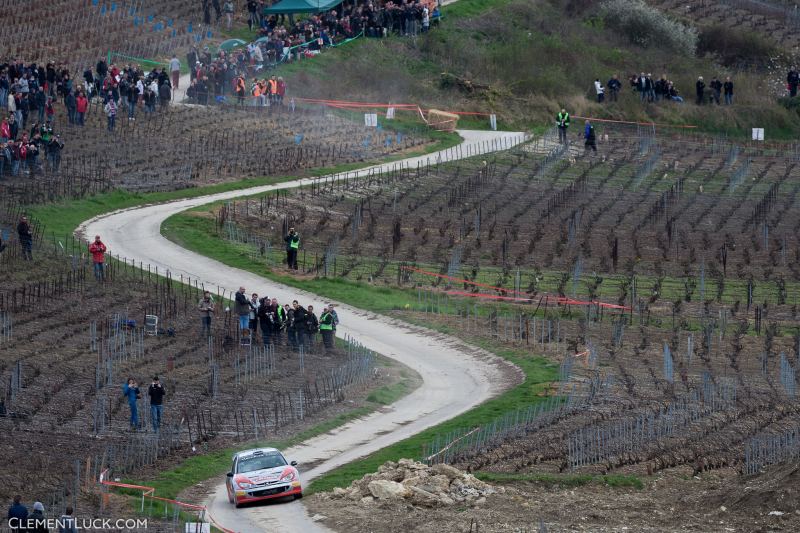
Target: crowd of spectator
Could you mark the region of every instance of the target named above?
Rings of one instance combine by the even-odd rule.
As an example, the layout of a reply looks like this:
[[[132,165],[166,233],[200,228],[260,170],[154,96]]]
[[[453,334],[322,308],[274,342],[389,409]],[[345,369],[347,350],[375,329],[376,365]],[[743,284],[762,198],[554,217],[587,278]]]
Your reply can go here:
[[[264,346],[273,345],[284,345],[296,351],[302,347],[306,351],[311,350],[316,343],[317,334],[321,334],[324,350],[329,354],[333,352],[336,327],[339,321],[333,304],[325,305],[318,318],[311,304],[304,308],[296,299],[290,304],[279,305],[277,298],[261,297],[256,293],[252,293],[249,299],[243,286],[235,295],[233,312],[238,317],[241,339],[246,343],[257,342],[259,333]],[[197,306],[201,314],[203,332],[209,335],[214,311],[214,302],[210,293],[206,292]]]

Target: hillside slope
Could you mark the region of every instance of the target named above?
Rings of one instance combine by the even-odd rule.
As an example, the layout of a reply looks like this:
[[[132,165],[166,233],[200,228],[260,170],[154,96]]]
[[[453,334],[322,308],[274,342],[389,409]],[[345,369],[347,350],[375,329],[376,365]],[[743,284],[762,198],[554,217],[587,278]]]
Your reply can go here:
[[[444,8],[444,19],[439,27],[415,38],[362,39],[309,60],[284,67],[282,71],[297,94],[322,98],[420,104],[447,109],[496,112],[504,124],[515,127],[542,126],[563,105],[575,114],[632,120],[650,120],[680,124],[697,124],[704,130],[744,137],[751,127],[768,127],[771,137],[796,138],[800,131],[797,113],[777,103],[781,72],[749,72],[720,67],[713,59],[683,56],[660,45],[645,47],[633,44],[616,30],[610,29],[599,12],[599,2],[583,0],[462,0]],[[664,103],[646,106],[631,92],[626,77],[644,71],[658,77],[665,74],[687,100],[687,104]],[[693,105],[694,81],[702,74],[708,83],[713,76],[732,76],[736,84],[736,105],[732,108]],[[604,83],[616,72],[624,84],[619,103],[596,104],[591,83],[598,77]]]

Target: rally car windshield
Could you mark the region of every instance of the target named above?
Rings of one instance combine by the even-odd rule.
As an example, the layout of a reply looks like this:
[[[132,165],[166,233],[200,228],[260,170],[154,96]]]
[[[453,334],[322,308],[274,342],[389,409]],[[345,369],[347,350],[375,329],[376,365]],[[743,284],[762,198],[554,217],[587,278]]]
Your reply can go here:
[[[244,473],[251,472],[265,469],[269,469],[288,465],[280,453],[273,453],[271,454],[267,454],[248,457],[240,460],[238,466],[238,473]]]

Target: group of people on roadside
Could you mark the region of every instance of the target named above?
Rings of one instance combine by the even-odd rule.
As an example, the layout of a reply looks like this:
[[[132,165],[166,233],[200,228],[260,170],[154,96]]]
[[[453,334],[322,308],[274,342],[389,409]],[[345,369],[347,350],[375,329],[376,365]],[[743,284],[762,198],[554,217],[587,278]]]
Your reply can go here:
[[[256,293],[252,293],[248,299],[245,287],[241,287],[235,295],[233,312],[237,317],[241,338],[256,343],[259,332],[264,346],[275,345],[285,345],[294,350],[299,350],[301,346],[306,351],[311,350],[316,343],[317,334],[321,335],[324,349],[328,353],[334,352],[335,346],[335,333],[339,320],[333,304],[325,305],[318,317],[312,305],[302,306],[296,299],[290,304],[281,305],[275,297],[271,298],[267,296],[261,297]],[[198,305],[201,318],[202,332],[206,336],[211,335],[213,318],[216,312],[216,304],[210,291],[205,291]]]
[[[49,533],[51,524],[58,533],[78,533],[78,525],[72,506],[67,506],[64,513],[58,518],[48,518],[45,513],[44,505],[38,501],[34,502],[32,512],[29,512],[27,507],[22,502],[22,497],[18,495],[13,498],[13,502],[7,513],[7,523],[8,527],[12,532],[41,533]]]
[[[104,58],[100,58],[95,67],[96,77],[88,68],[84,75],[86,86],[90,88],[90,97],[96,94],[102,98],[103,108],[107,118],[107,130],[113,133],[119,111],[126,112],[128,122],[136,121],[136,108],[140,107],[147,113],[155,113],[157,104],[163,109],[167,108],[172,98],[173,83],[178,79],[175,73],[180,74],[180,63],[174,55],[169,64],[169,74],[167,67],[155,68],[146,74],[140,65],[125,64],[121,69],[115,64],[108,65]],[[177,61],[177,70],[174,69]]]

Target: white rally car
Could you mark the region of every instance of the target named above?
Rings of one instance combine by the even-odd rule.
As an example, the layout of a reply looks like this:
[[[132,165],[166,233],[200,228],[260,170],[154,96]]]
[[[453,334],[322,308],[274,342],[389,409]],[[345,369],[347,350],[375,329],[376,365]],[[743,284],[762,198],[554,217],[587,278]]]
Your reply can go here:
[[[296,499],[302,498],[302,487],[296,461],[288,463],[280,451],[274,448],[258,448],[234,453],[231,471],[227,473],[226,487],[229,499],[237,508],[242,504],[270,499],[282,498],[292,496]]]

